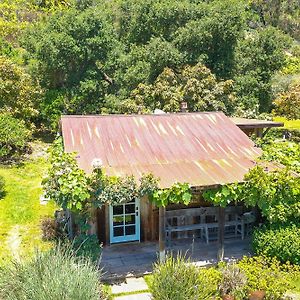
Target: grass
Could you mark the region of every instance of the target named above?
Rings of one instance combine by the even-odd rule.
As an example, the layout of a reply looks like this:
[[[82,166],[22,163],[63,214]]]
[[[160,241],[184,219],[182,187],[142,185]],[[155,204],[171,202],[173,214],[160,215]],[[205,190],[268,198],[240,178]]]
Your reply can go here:
[[[283,117],[274,117],[274,121],[279,122],[284,122],[284,128],[291,129],[300,129],[300,119],[296,120],[288,120]]]
[[[9,259],[16,256],[27,258],[34,253],[35,248],[48,249],[51,245],[50,243],[42,241],[41,237],[40,222],[43,217],[48,216],[53,216],[55,206],[52,202],[42,206],[39,199],[42,192],[41,180],[47,169],[47,163],[45,157],[38,157],[24,163],[23,165],[10,167],[6,166],[0,166],[0,176],[4,177],[6,195],[0,202],[0,265]]]
[[[298,293],[300,297],[300,275],[296,277],[293,281],[294,288],[293,291]]]

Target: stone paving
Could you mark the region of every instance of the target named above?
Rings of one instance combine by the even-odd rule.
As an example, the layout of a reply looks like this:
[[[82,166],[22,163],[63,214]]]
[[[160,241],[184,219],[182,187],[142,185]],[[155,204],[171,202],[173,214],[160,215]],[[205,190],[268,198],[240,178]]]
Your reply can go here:
[[[113,299],[122,300],[147,300],[151,299],[151,295],[148,291],[148,287],[143,277],[138,277],[140,278],[126,278],[125,280],[113,283],[112,282],[111,289]],[[122,293],[135,293],[130,295],[117,296],[121,294]]]
[[[112,286],[112,294],[116,294],[132,292],[148,290],[148,287],[143,277],[139,277],[141,278],[128,278],[124,281],[118,283],[114,283]]]
[[[138,277],[152,272],[153,263],[157,261],[158,243],[149,243],[134,243],[118,244],[104,247],[102,255],[101,265],[103,269],[103,280],[112,280],[117,278]],[[197,241],[193,243],[191,239],[180,239],[172,242],[172,247],[169,251],[176,253],[181,252],[191,259],[197,266],[205,266],[217,263],[217,256],[218,242],[212,242],[208,245],[201,241]],[[225,240],[225,260],[229,261],[239,259],[246,255],[250,255],[250,239],[248,238],[244,240],[236,239]]]
[[[116,297],[113,299],[118,300],[151,300],[152,298],[151,299],[151,294],[149,293],[143,293],[139,294],[129,295]]]

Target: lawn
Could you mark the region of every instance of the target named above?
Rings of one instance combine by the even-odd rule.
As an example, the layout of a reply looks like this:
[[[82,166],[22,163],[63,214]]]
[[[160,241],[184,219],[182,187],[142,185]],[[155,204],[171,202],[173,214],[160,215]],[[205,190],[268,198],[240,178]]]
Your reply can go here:
[[[0,176],[4,176],[6,195],[0,202],[0,265],[4,263],[7,259],[20,257],[25,258],[30,256],[37,247],[44,249],[48,248],[52,244],[42,241],[41,237],[40,222],[43,217],[53,215],[55,208],[53,202],[46,205],[40,205],[40,196],[42,192],[41,180],[47,169],[46,159],[43,157],[36,157],[24,163],[23,165],[10,167],[6,166],[0,166]]]
[[[283,117],[274,117],[274,121],[279,122],[284,122],[284,128],[291,129],[300,129],[300,119],[296,120],[288,120]]]

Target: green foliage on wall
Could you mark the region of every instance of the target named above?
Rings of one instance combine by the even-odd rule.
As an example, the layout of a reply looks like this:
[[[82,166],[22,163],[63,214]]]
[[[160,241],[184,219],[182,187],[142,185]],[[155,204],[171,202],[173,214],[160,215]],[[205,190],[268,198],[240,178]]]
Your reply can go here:
[[[74,155],[64,152],[61,138],[57,139],[51,148],[50,159],[51,167],[48,171],[48,176],[43,181],[44,190],[46,191],[46,196],[54,200],[61,207],[65,209],[69,209],[72,211],[85,211],[87,205],[90,198],[89,187],[89,183],[88,179],[85,175],[84,171],[79,168]]]
[[[165,207],[170,204],[177,204],[181,203],[187,205],[189,204],[192,198],[192,196],[189,184],[185,183],[174,183],[170,188],[157,190],[153,193],[151,200],[155,205],[159,207],[161,206]]]
[[[253,207],[257,205],[261,210],[263,216],[267,218],[270,223],[287,223],[295,221],[299,218],[300,212],[300,176],[295,172],[299,172],[299,167],[300,149],[298,144],[290,142],[271,142],[273,143],[263,145],[264,153],[261,162],[246,174],[244,183],[236,183],[225,185],[217,189],[209,190],[205,191],[203,195],[206,200],[212,202],[217,205],[225,206],[232,202],[243,202],[247,205]],[[268,166],[264,161],[276,162],[282,164],[281,167],[276,165]]]

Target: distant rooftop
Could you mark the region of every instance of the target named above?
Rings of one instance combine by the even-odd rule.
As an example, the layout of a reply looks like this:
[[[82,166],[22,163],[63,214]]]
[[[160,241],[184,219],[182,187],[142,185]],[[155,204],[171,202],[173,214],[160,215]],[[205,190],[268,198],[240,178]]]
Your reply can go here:
[[[283,127],[284,125],[284,123],[280,122],[269,121],[265,120],[251,119],[242,118],[232,117],[230,118],[239,128],[243,129],[254,128],[264,128]]]

